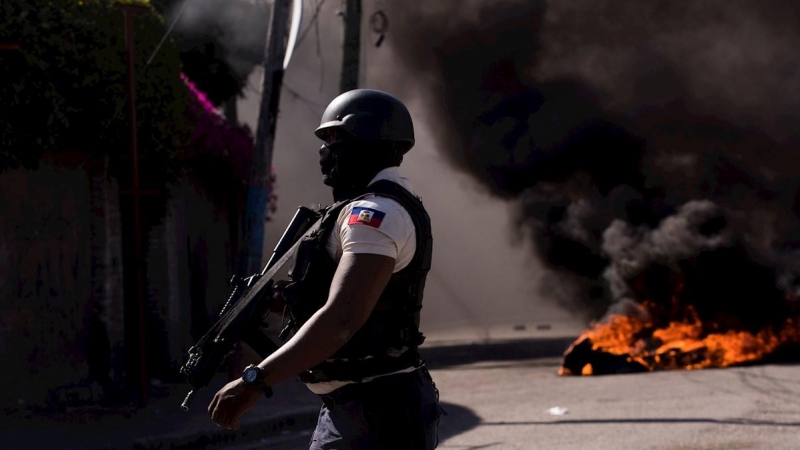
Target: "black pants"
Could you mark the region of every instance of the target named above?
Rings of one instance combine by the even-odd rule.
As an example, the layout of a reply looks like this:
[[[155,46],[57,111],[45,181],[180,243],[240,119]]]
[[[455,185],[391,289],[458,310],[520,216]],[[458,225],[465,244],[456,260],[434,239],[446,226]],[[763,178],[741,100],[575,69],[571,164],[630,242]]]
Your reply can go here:
[[[438,393],[427,370],[423,367],[413,372],[382,377],[369,382],[347,385],[329,394],[321,395],[323,402],[317,425],[310,444],[310,450],[433,450],[438,445],[438,427],[441,410],[438,401]]]

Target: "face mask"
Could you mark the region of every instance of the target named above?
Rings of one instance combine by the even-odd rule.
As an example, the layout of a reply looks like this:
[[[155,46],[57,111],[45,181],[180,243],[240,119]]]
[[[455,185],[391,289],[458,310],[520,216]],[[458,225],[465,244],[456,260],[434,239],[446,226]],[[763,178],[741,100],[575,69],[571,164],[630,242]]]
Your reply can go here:
[[[333,179],[336,175],[334,174],[337,164],[337,157],[330,145],[325,144],[319,149],[320,159],[320,169],[323,176],[323,180],[326,185],[332,186]]]
[[[373,145],[351,140],[349,141],[341,141],[323,145],[320,149],[320,168],[323,175],[323,182],[334,189],[334,199],[345,198],[364,189],[372,178],[382,169],[391,165],[384,156],[382,152],[377,152]]]
[[[337,142],[323,145],[320,150],[320,165],[323,175],[330,177],[332,182],[336,183],[341,182],[350,182],[357,181],[352,178],[358,178],[358,174],[362,173],[368,162],[365,154],[361,149],[349,142]]]

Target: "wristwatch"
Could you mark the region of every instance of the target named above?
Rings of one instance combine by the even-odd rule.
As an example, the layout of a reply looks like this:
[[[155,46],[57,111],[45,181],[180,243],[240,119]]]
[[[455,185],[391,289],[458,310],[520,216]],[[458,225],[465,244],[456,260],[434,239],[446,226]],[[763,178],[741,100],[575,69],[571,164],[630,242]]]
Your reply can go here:
[[[272,393],[272,389],[263,383],[263,371],[259,366],[252,364],[245,368],[242,375],[242,379],[246,385],[264,393],[267,398],[271,397]]]

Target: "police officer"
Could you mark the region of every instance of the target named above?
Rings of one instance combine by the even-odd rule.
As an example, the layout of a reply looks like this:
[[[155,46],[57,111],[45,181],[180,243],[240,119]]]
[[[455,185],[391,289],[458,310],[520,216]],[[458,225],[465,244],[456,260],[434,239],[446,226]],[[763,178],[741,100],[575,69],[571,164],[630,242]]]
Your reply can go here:
[[[257,402],[264,388],[296,375],[323,401],[317,426],[311,441],[311,449],[433,449],[437,446],[440,411],[438,392],[416,349],[425,339],[418,329],[425,279],[430,268],[432,245],[430,220],[408,179],[401,176],[398,169],[406,152],[415,144],[413,126],[409,112],[398,99],[380,90],[358,89],[342,94],[329,104],[315,133],[323,142],[319,154],[324,183],[332,188],[335,203],[324,210],[320,228],[301,243],[290,276],[291,282],[279,291],[290,312],[294,335],[277,351],[258,364],[247,367],[241,379],[229,383],[216,394],[208,409],[215,423],[226,428],[238,429],[238,419]]]

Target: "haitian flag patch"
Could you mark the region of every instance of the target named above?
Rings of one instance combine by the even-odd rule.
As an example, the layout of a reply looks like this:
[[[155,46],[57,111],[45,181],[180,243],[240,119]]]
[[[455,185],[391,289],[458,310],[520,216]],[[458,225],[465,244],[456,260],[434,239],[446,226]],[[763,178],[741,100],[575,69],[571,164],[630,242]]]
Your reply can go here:
[[[359,207],[354,207],[349,218],[348,225],[358,224],[362,224],[374,227],[375,228],[379,228],[386,213],[369,208]]]

